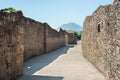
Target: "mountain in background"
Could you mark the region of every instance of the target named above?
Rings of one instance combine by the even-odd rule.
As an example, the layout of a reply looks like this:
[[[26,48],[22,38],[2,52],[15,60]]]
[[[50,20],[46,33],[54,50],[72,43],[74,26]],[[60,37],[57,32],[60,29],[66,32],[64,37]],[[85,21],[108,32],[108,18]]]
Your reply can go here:
[[[82,27],[79,25],[75,23],[71,22],[71,23],[64,24],[59,27],[59,29],[62,28],[60,29],[67,30],[73,30],[78,33],[80,33],[82,31]]]

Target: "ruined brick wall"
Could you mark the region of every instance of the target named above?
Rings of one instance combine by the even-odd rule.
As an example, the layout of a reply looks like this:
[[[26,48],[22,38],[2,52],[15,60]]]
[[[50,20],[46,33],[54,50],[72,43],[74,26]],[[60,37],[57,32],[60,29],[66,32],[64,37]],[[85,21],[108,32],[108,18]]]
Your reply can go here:
[[[69,44],[76,44],[77,42],[77,38],[78,40],[76,33],[75,35],[75,31],[73,30],[67,30],[66,33],[66,43]]]
[[[32,57],[43,54],[49,52],[50,52],[57,49],[62,47],[66,45],[66,37],[65,38],[66,32],[62,30],[58,31],[57,31],[53,29],[46,23],[43,23],[45,24],[33,20],[29,18],[24,17],[21,11],[16,11],[14,12],[2,10],[0,12],[0,80],[16,80],[17,77],[21,75],[22,75],[22,64],[24,59],[24,61]]]
[[[23,16],[24,24],[23,22],[24,28],[24,60],[26,60],[30,58],[44,53],[44,27],[42,23],[34,21],[34,20],[24,17]]]
[[[0,11],[0,80],[16,80],[16,78],[22,74],[22,70],[23,56],[23,48],[24,50],[23,43],[23,26],[21,25],[21,21],[22,22],[20,18],[22,15],[23,14],[19,11],[20,12],[11,12],[11,13],[3,11]]]
[[[75,33],[67,33],[68,43],[69,44],[76,44],[77,42],[77,35],[76,37]]]
[[[119,2],[114,2],[114,4],[105,6],[101,6],[90,16],[86,17],[84,24],[83,32],[82,37],[82,43],[83,55],[89,59],[96,67],[97,68],[104,74],[107,80],[120,80],[120,4],[119,0],[115,0]]]
[[[59,43],[60,41],[59,45],[61,46],[58,47],[62,47],[66,45],[66,39],[65,34],[66,36],[66,31],[65,31],[61,29],[58,31],[60,36],[59,41],[60,39]]]
[[[47,33],[45,35],[46,39],[45,43],[46,41],[46,47],[45,45],[46,51],[44,52],[50,52],[57,49],[66,45],[65,40],[65,33],[66,32],[62,31],[59,32],[53,29],[47,24],[45,23],[44,25],[46,29],[45,33]]]

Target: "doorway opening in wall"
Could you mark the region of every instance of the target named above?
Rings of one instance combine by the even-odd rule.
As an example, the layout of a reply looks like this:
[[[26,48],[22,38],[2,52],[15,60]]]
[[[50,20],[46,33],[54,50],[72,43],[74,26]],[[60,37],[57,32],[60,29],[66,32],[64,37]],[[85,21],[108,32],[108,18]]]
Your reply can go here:
[[[110,26],[109,22],[108,24],[107,22],[107,26]]]
[[[98,32],[100,32],[100,24],[98,24]]]

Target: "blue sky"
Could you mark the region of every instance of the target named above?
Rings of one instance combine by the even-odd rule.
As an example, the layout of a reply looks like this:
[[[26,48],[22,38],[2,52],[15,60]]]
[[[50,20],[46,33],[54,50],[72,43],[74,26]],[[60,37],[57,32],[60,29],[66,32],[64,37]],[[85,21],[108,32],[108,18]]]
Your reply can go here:
[[[74,22],[82,26],[84,21],[85,17],[92,14],[92,12],[96,10],[100,5],[103,5],[112,4],[114,0],[1,0],[0,3],[0,9],[2,9],[8,7],[13,7],[19,10],[23,10],[22,11],[24,15],[24,16],[29,17],[40,22],[47,22],[51,27],[56,28],[63,24],[71,22]]]

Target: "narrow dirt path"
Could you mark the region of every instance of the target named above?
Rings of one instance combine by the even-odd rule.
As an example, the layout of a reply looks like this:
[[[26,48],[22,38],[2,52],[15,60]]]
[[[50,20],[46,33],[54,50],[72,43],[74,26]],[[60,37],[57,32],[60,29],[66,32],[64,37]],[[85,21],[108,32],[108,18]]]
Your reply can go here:
[[[53,52],[40,56],[39,56],[28,61],[23,64],[23,68],[24,74],[19,80],[105,80],[104,76],[85,58],[83,57],[81,48],[81,44],[79,41],[77,45],[70,45],[62,48]]]

